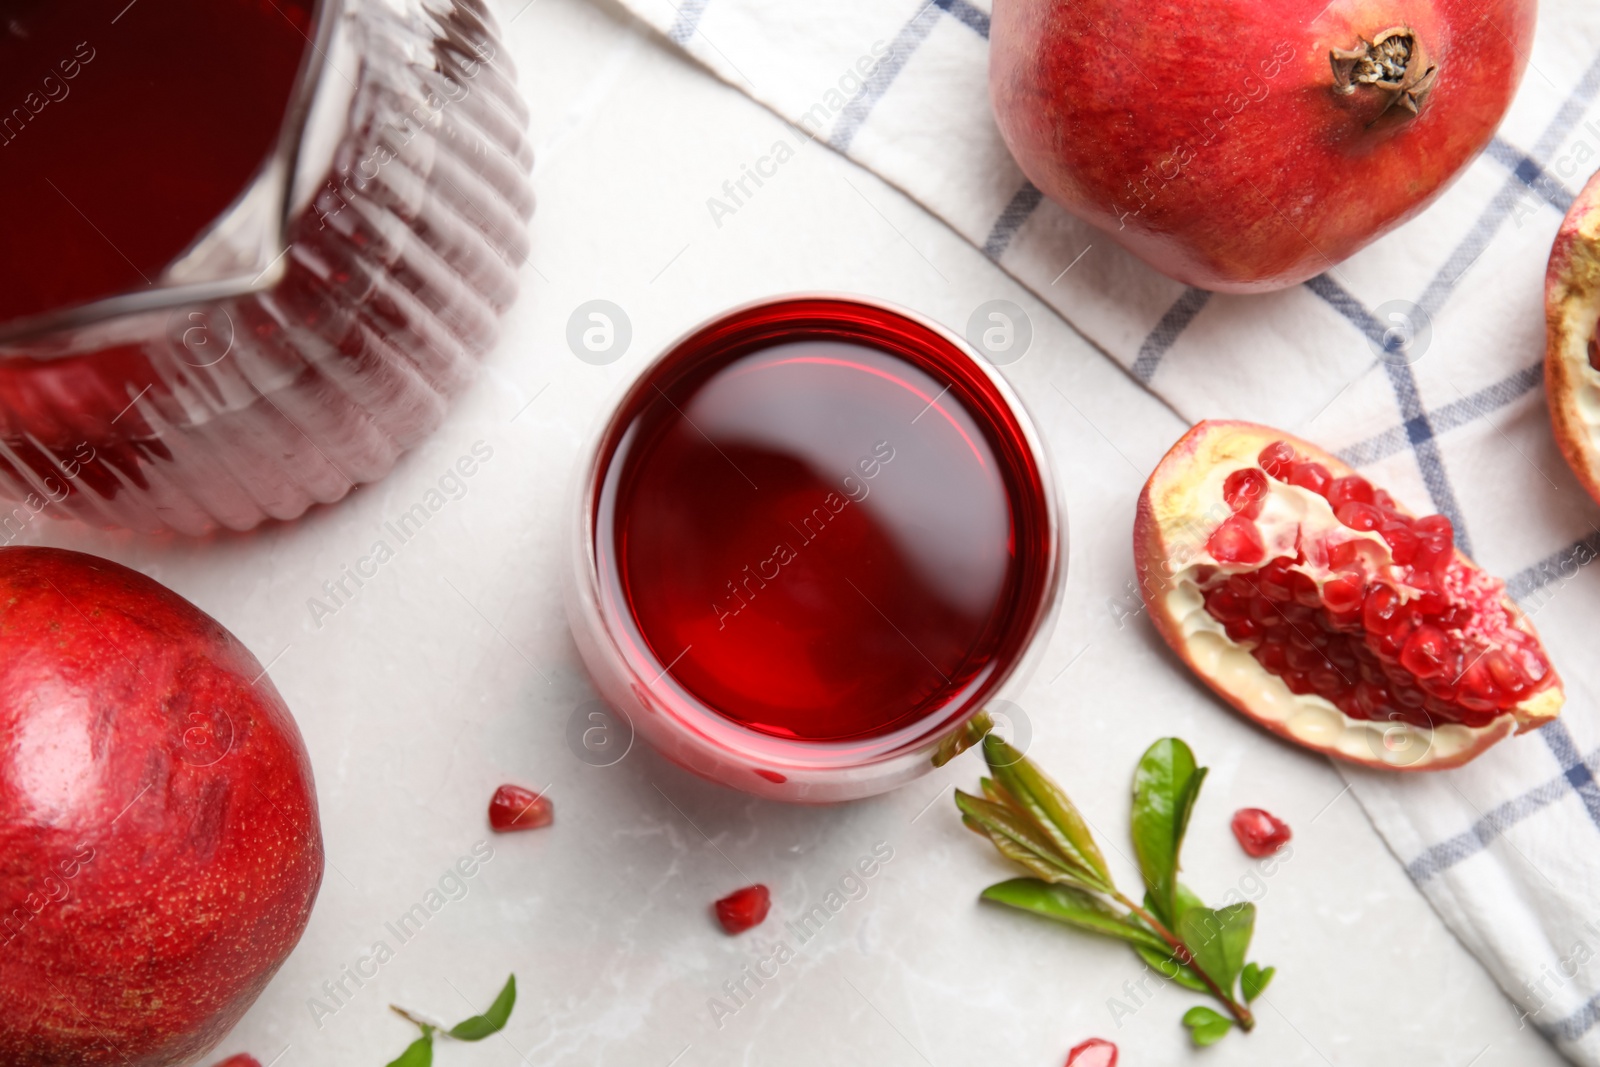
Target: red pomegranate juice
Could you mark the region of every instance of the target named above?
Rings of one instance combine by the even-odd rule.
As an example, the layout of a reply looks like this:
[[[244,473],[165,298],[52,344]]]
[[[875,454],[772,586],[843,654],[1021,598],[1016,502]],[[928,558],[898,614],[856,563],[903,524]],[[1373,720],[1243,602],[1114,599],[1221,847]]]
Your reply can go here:
[[[4,5],[4,25],[0,25],[0,201],[9,208],[4,240],[0,244],[0,323],[140,288],[156,277],[239,195],[275,144],[311,29],[313,0],[163,0],[130,4],[128,0],[18,0]]]
[[[805,299],[766,305],[725,317],[677,346],[631,391],[602,446],[594,525],[602,596],[677,685],[712,711],[774,739],[842,743],[881,736],[930,718],[973,706],[1003,680],[1033,631],[1052,571],[1051,524],[1039,465],[1014,412],[990,379],[944,336],[893,311],[843,300]]]

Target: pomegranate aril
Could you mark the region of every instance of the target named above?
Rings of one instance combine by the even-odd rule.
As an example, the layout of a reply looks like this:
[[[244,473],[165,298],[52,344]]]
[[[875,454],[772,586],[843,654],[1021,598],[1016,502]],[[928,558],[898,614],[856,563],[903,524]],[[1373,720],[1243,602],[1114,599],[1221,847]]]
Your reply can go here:
[[[1286,480],[1296,460],[1296,456],[1293,447],[1283,440],[1266,446],[1258,457],[1258,461],[1263,470],[1269,475],[1279,480]]]
[[[1291,595],[1289,583],[1289,561],[1281,557],[1274,560],[1258,572],[1256,579],[1256,585],[1259,592],[1269,598],[1278,601],[1288,600]]]
[[[1449,519],[1442,515],[1430,515],[1418,519],[1414,522],[1413,527],[1418,535],[1424,537],[1441,537],[1447,542],[1453,544],[1453,526]]]
[[[724,930],[731,935],[741,933],[761,923],[768,915],[771,903],[769,889],[765,885],[757,884],[742,888],[715,902],[715,913]]]
[[[1403,521],[1389,520],[1379,527],[1378,532],[1390,547],[1392,557],[1395,563],[1404,566],[1411,564],[1415,558],[1419,544],[1419,540],[1408,524]]]
[[[1314,691],[1308,673],[1290,670],[1285,672],[1282,676],[1285,683],[1292,692],[1298,695],[1305,695]]]
[[[1326,661],[1323,653],[1293,635],[1285,648],[1287,664],[1291,670],[1309,672],[1324,666]]]
[[[1258,596],[1250,601],[1250,618],[1263,628],[1277,628],[1285,625],[1286,620],[1281,609],[1268,598],[1263,596]]]
[[[1401,664],[1414,675],[1420,678],[1434,677],[1445,670],[1449,649],[1447,634],[1436,627],[1425,625],[1415,630],[1408,638],[1401,652]]]
[[[1117,1067],[1118,1059],[1118,1047],[1111,1042],[1097,1038],[1092,1038],[1076,1046],[1069,1052],[1065,1067]]]
[[[1250,519],[1242,515],[1234,515],[1222,523],[1207,541],[1207,550],[1218,563],[1252,565],[1258,563],[1265,557],[1265,548],[1258,529]]]
[[[1369,504],[1373,502],[1373,486],[1359,475],[1349,475],[1332,480],[1326,495],[1331,505],[1337,510],[1344,505],[1352,503]]]
[[[1383,524],[1384,516],[1378,509],[1369,504],[1351,502],[1340,506],[1335,513],[1338,521],[1349,528],[1364,532],[1377,530]]]
[[[1373,494],[1373,503],[1377,506],[1392,511],[1397,510],[1395,501],[1391,494],[1381,488],[1375,488]]]
[[[1257,808],[1239,809],[1234,815],[1231,824],[1234,835],[1246,853],[1255,858],[1263,858],[1276,852],[1292,839],[1292,832],[1287,824],[1267,811]]]
[[[1315,691],[1332,701],[1348,693],[1350,689],[1349,682],[1336,670],[1329,665],[1311,672],[1309,678],[1310,683]]]
[[[1225,623],[1225,631],[1232,640],[1241,644],[1260,639],[1263,633],[1261,625],[1251,618],[1243,618]]]
[[[1259,516],[1264,505],[1268,487],[1267,477],[1259,468],[1249,467],[1233,471],[1224,482],[1224,498],[1233,511],[1253,519]]]
[[[491,828],[498,832],[518,831],[539,828],[550,825],[553,820],[553,810],[550,801],[542,795],[519,786],[509,784],[500,786],[492,797],[488,811]]]
[[[1358,575],[1345,574],[1337,576],[1324,583],[1321,590],[1322,601],[1334,615],[1342,615],[1355,612],[1361,608],[1365,594],[1365,581]]]
[[[1348,571],[1361,572],[1366,569],[1363,562],[1364,542],[1359,539],[1351,539],[1331,545],[1328,549],[1328,560],[1330,568],[1336,571]]]
[[[1375,583],[1366,594],[1363,606],[1363,621],[1367,630],[1376,635],[1387,633],[1399,626],[1402,620],[1400,596],[1394,588],[1384,583]]]
[[[1316,494],[1325,496],[1333,480],[1326,467],[1319,463],[1311,462],[1295,463],[1289,473],[1287,480],[1290,484],[1304,488]]]
[[[1297,604],[1307,608],[1316,608],[1321,606],[1321,593],[1315,580],[1305,573],[1300,571],[1291,571],[1287,577],[1291,595]]]
[[[1212,590],[1206,594],[1206,607],[1212,616],[1225,623],[1246,617],[1249,609],[1248,600],[1229,589],[1224,587]]]
[[[1280,674],[1288,668],[1287,651],[1283,644],[1275,642],[1263,642],[1255,651],[1254,655],[1258,662],[1271,673]]]

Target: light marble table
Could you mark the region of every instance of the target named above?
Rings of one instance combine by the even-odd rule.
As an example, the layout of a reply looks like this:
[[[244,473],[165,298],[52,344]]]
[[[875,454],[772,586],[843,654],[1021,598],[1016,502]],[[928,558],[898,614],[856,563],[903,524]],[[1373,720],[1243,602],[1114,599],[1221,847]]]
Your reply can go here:
[[[415,1035],[385,1007],[392,1002],[454,1021],[485,1005],[509,971],[517,973],[522,997],[504,1037],[439,1049],[441,1067],[796,1065],[1058,1066],[1071,1046],[1091,1034],[1118,1041],[1125,1067],[1178,1064],[1523,1066],[1560,1063],[1427,907],[1328,765],[1250,727],[1199,688],[1141,620],[1117,621],[1132,578],[1128,535],[1141,478],[1183,429],[1181,421],[981,255],[894,190],[820,146],[807,147],[719,227],[705,201],[787,131],[769,112],[708,77],[611,7],[561,0],[506,0],[499,6],[533,111],[539,203],[524,290],[484,376],[437,433],[386,480],[293,524],[199,542],[156,542],[53,523],[36,523],[30,539],[102,553],[152,574],[211,612],[256,651],[297,716],[315,763],[330,865],[307,937],[224,1047],[287,1067],[382,1067]],[[1226,826],[1238,806],[1268,806],[1295,827],[1294,855],[1263,880],[1256,956],[1280,968],[1256,1033],[1191,1054],[1178,1018],[1197,998],[1172,988],[1137,990],[1142,968],[1124,947],[977,903],[979,889],[1010,871],[956,819],[948,791],[975,783],[981,761],[971,754],[896,794],[843,807],[806,810],[762,802],[695,780],[640,748],[607,769],[581,763],[564,741],[571,712],[593,696],[565,624],[560,592],[567,479],[582,441],[617,389],[672,337],[723,308],[766,294],[815,289],[853,291],[895,301],[959,329],[979,302],[1009,298],[1033,316],[1033,350],[1006,370],[1050,439],[1072,532],[1064,611],[1035,678],[1018,699],[1033,724],[1032,754],[1066,783],[1107,845],[1119,879],[1135,883],[1127,842],[1127,788],[1136,757],[1157,735],[1181,734],[1213,769],[1190,836],[1187,879],[1209,898],[1257,882]],[[316,624],[306,604],[480,440],[494,452],[468,484],[348,605]],[[880,842],[894,858],[744,1006],[717,1025],[708,1004]],[[579,362],[564,343],[568,314],[594,297],[622,305],[635,331],[626,357],[606,367]],[[557,820],[547,831],[490,836],[484,806],[502,780],[550,790]],[[407,943],[385,927],[426,896],[456,861],[487,839],[494,857]],[[774,887],[774,915],[759,931],[729,939],[707,915],[712,899],[756,879]],[[313,1001],[382,939],[397,950],[375,977],[318,1013]]]

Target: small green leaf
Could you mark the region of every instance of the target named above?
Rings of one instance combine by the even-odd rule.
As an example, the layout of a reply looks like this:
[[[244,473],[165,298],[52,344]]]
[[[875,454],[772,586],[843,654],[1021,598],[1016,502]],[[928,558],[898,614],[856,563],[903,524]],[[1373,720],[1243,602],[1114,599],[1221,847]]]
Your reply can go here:
[[[1241,976],[1241,989],[1246,1003],[1252,1002],[1265,991],[1275,974],[1275,967],[1270,966],[1263,968],[1254,963],[1248,963],[1244,966]]]
[[[1184,988],[1200,993],[1209,993],[1209,989],[1194,971],[1186,965],[1179,963],[1172,955],[1170,950],[1164,946],[1161,952],[1139,945],[1134,945],[1134,951],[1162,977],[1173,981]]]
[[[1141,872],[1155,904],[1155,913],[1162,921],[1173,925],[1177,919],[1176,889],[1181,849],[1187,826],[1207,771],[1197,767],[1191,748],[1179,738],[1167,738],[1157,741],[1144,754],[1135,773],[1131,832]]]
[[[986,711],[980,711],[954,734],[941,741],[932,759],[934,768],[942,767],[977,743],[993,729],[993,723]]]
[[[411,1044],[400,1056],[389,1063],[386,1067],[431,1067],[433,1058],[432,1028],[424,1026],[422,1036]]]
[[[1223,992],[1231,993],[1244,965],[1253,930],[1255,907],[1252,903],[1240,903],[1222,909],[1192,908],[1184,914],[1178,924],[1177,934],[1189,949],[1198,968],[1210,977]]]
[[[1119,913],[1093,895],[1069,886],[1048,883],[1038,879],[1018,878],[999,883],[984,890],[982,898],[1026,911],[1091,932],[1117,938],[1136,946],[1142,946],[1158,952],[1168,948],[1160,938],[1139,926],[1125,922]]]
[[[1199,1047],[1206,1047],[1214,1044],[1227,1034],[1233,1025],[1232,1020],[1207,1007],[1195,1006],[1185,1013],[1182,1019],[1183,1024],[1190,1030],[1192,1042]]]
[[[478,1041],[503,1029],[510,1016],[516,1000],[516,985],[514,973],[509,978],[494,1002],[485,1013],[471,1017],[448,1030],[450,1037],[465,1041]]]
[[[1112,885],[1112,879],[1105,861],[1087,825],[1066,793],[1034,764],[1000,737],[992,733],[983,740],[984,756],[998,784],[1055,844],[1058,850],[1089,871],[1093,881],[1109,889]]]
[[[1047,880],[1077,885],[1097,892],[1104,888],[1094,873],[1080,863],[1075,857],[1063,854],[1026,813],[1001,803],[973,796],[958,789],[955,793],[956,802],[969,826],[987,833],[1005,855],[1020,862]],[[1017,850],[997,845],[1001,837],[1015,844]],[[1016,850],[1031,856],[1031,861],[1021,861]]]

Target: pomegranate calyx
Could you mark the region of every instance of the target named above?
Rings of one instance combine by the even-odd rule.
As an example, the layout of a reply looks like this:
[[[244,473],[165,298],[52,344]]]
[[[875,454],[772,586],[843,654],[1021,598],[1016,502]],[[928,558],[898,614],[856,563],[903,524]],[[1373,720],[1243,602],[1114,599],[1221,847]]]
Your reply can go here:
[[[1417,115],[1437,80],[1438,67],[1430,61],[1425,46],[1409,27],[1400,26],[1383,31],[1371,39],[1359,38],[1356,46],[1349,49],[1331,49],[1330,56],[1335,92],[1342,96],[1352,95],[1362,86],[1369,86],[1385,94],[1387,102],[1380,115],[1398,107],[1413,116]]]

